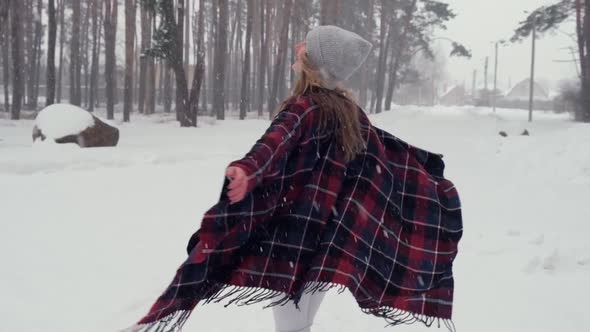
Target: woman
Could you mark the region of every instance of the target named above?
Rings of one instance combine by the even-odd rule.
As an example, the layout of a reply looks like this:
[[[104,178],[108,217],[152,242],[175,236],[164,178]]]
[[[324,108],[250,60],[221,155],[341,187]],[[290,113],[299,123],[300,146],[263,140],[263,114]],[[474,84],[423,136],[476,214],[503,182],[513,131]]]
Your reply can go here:
[[[369,54],[372,45],[356,34],[333,26],[320,26],[309,32],[304,43],[297,44],[297,61],[293,66],[299,77],[290,97],[284,102],[270,127],[245,157],[230,164],[220,201],[205,214],[200,228],[192,237],[187,248],[189,256],[168,288],[133,330],[177,331],[198,303],[220,302],[242,304],[265,302],[273,306],[277,331],[308,331],[325,292],[334,287],[351,292],[363,312],[385,318],[392,325],[419,321],[428,325],[443,321],[450,329],[453,288],[452,265],[462,233],[462,223],[459,199],[453,184],[443,177],[444,164],[440,156],[414,147],[372,125],[367,117],[340,84],[357,70]]]

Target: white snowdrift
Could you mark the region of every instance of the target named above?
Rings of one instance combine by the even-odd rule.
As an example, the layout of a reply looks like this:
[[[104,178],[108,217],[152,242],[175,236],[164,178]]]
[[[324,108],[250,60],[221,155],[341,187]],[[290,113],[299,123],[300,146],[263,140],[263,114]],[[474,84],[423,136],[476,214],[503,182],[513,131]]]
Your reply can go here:
[[[117,149],[92,150],[68,149],[47,152],[31,150],[30,136],[31,122],[0,122],[0,331],[21,332],[89,332],[118,331],[137,321],[171,280],[177,267],[186,258],[185,247],[189,237],[199,226],[202,214],[217,201],[225,167],[231,160],[242,157],[270,123],[262,120],[225,120],[196,129],[178,128],[175,123],[153,123],[152,118],[134,117],[132,124],[122,124],[124,139]],[[416,145],[445,155],[446,175],[457,184],[464,207],[464,235],[455,264],[456,285],[454,319],[458,332],[524,332],[589,331],[590,324],[587,306],[590,291],[590,148],[590,126],[571,122],[566,116],[538,112],[532,124],[527,123],[527,112],[500,110],[495,114],[483,109],[406,107],[371,117],[375,124]],[[220,303],[197,307],[183,331],[232,332],[274,332],[271,310],[262,310],[262,305],[224,308]],[[317,317],[313,332],[408,331],[439,331],[419,326],[384,328],[385,321],[362,314],[349,293],[327,295]],[[528,137],[518,136],[526,128],[532,135]],[[498,135],[500,129],[510,135],[504,139]]]

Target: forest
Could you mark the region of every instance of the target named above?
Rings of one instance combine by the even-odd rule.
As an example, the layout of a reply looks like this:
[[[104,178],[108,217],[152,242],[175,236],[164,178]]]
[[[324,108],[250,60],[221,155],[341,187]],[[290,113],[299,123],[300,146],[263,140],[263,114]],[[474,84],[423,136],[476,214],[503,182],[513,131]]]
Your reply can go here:
[[[80,106],[92,112],[98,108],[105,108],[107,119],[121,118],[130,122],[132,114],[175,113],[180,126],[197,126],[198,115],[209,115],[221,120],[231,111],[242,120],[251,112],[259,117],[272,117],[274,108],[288,95],[295,76],[289,65],[294,61],[294,44],[305,39],[307,32],[315,25],[336,25],[355,32],[374,44],[369,60],[346,84],[369,113],[377,113],[391,109],[401,84],[411,84],[424,86],[423,95],[435,94],[431,91],[438,74],[422,65],[435,59],[434,43],[442,41],[451,47],[451,56],[470,56],[470,51],[459,42],[436,37],[436,33],[457,15],[448,4],[434,0],[317,0],[310,1],[274,0],[27,0],[18,1],[3,0],[0,4],[0,81],[3,88],[0,109],[10,113],[10,119],[19,119],[26,111],[35,111],[54,103],[68,103]]]

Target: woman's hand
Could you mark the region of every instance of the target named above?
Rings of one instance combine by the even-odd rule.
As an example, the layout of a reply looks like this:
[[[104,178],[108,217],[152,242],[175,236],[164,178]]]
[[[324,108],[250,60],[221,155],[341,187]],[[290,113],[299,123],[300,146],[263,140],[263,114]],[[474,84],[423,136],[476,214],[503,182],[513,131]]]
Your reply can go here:
[[[232,205],[243,200],[247,193],[248,179],[246,175],[244,170],[239,167],[234,167],[232,166],[227,168],[226,175],[231,181],[228,187],[228,196]]]

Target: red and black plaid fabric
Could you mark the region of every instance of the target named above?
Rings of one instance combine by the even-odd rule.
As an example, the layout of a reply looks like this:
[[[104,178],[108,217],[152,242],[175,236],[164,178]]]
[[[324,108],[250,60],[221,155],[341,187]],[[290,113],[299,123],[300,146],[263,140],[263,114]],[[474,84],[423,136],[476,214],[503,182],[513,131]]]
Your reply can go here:
[[[345,165],[343,152],[329,133],[320,133],[317,128],[318,110],[309,97],[298,97],[278,114],[267,131],[244,158],[230,164],[243,168],[249,176],[249,193],[243,201],[231,206],[225,196],[226,180],[220,201],[205,214],[200,229],[192,237],[188,247],[189,257],[179,269],[170,285],[136,327],[136,331],[178,331],[198,303],[216,302],[250,304],[264,301],[271,305],[283,304],[290,300],[297,303],[303,292],[325,291],[333,287],[352,292],[362,311],[384,318],[393,325],[418,321],[428,324],[444,322],[450,329],[453,294],[452,265],[462,233],[462,221],[459,197],[453,184],[443,177],[444,164],[440,156],[414,147],[372,125],[362,110],[358,109],[367,148],[355,159]]]

